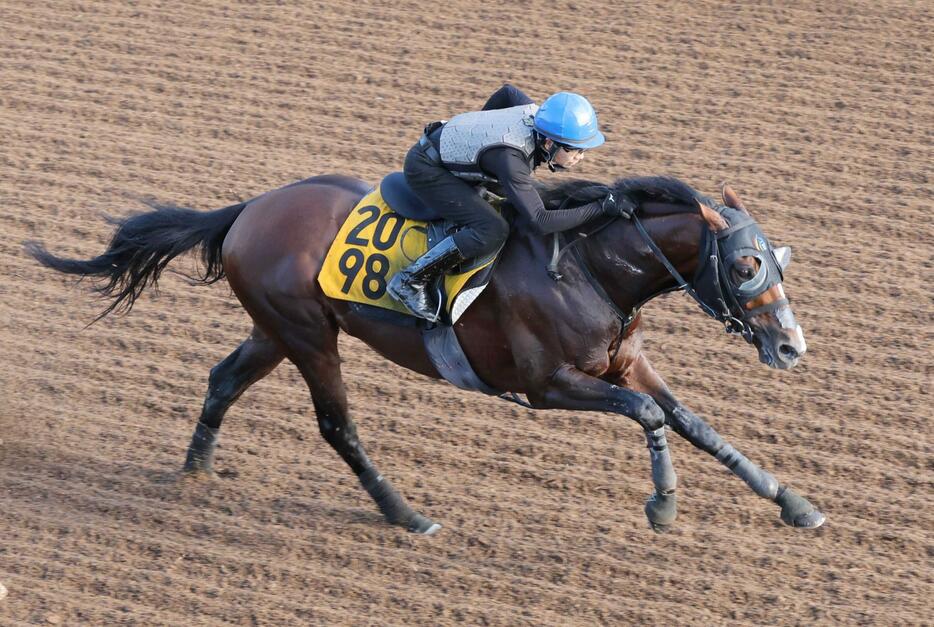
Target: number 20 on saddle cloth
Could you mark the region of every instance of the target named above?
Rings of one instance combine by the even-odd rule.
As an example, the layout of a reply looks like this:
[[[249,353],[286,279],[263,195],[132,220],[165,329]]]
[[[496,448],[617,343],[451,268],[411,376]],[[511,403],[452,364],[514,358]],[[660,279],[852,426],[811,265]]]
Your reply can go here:
[[[393,275],[427,251],[429,247],[447,235],[453,224],[440,221],[429,222],[407,218],[389,207],[378,186],[360,200],[343,224],[327,254],[318,282],[328,297],[390,310],[410,316],[409,311],[386,291],[387,284]],[[440,323],[452,325],[484,289],[490,278],[496,254],[482,259],[471,260],[451,271],[433,289],[436,300],[440,289],[441,314]]]

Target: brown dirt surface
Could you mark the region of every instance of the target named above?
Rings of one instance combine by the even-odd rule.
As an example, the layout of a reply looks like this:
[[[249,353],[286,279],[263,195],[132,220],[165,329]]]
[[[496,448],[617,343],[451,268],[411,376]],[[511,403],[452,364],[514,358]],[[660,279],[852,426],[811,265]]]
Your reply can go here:
[[[437,9],[418,2],[189,3],[0,0],[0,394],[0,580],[9,593],[0,603],[0,624],[334,625],[933,624],[931,427],[934,110],[933,14],[929,2],[714,3],[473,2],[454,0]],[[587,179],[662,173],[678,176],[708,194],[728,179],[775,242],[796,249],[786,284],[811,348],[799,368],[785,373],[768,370],[741,340],[727,337],[684,297],[665,297],[647,307],[648,352],[675,392],[737,447],[820,506],[829,519],[817,532],[783,527],[776,506],[757,497],[713,459],[672,435],[681,511],[673,533],[657,537],[648,528],[641,508],[651,486],[643,438],[635,422],[613,415],[523,409],[401,371],[352,338],[341,340],[351,406],[369,453],[413,504],[446,525],[435,538],[416,537],[384,524],[348,469],[319,436],[306,387],[288,363],[246,393],[226,418],[214,481],[179,481],[178,473],[205,391],[208,371],[248,334],[250,321],[224,283],[199,289],[170,274],[127,315],[85,328],[102,306],[83,286],[39,267],[23,253],[22,241],[39,238],[59,254],[88,258],[102,251],[111,231],[100,215],[141,210],[140,196],[211,210],[314,173],[350,173],[372,181],[398,166],[423,124],[479,105],[506,79],[539,99],[560,88],[591,96],[609,139],[579,170]]]

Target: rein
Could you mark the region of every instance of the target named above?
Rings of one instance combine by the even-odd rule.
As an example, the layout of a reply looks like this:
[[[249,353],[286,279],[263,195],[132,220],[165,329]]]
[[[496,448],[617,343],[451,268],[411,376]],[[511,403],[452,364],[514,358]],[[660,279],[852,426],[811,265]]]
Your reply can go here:
[[[550,278],[557,282],[563,279],[563,275],[558,270],[558,265],[562,256],[569,251],[573,252],[574,257],[588,282],[594,290],[616,315],[622,323],[621,333],[625,332],[638,314],[641,304],[629,312],[625,312],[618,307],[609,296],[593,274],[576,244],[581,241],[599,232],[614,222],[616,218],[609,218],[590,232],[578,233],[577,237],[561,247],[562,233],[553,233],[552,255],[547,267],[547,272]],[[564,209],[571,198],[567,198],[560,204],[559,209]]]
[[[702,299],[697,292],[693,284],[687,281],[670,262],[648,233],[637,216],[633,215],[632,220],[643,239],[658,260],[664,265],[666,269],[679,284],[676,289],[685,291],[691,298],[697,302],[705,313],[723,324],[725,331],[729,334],[739,334],[749,343],[753,342],[754,331],[745,319],[749,316],[740,308],[742,318],[733,315],[725,297],[722,280],[727,280],[720,258],[720,251],[717,237],[711,244],[709,239],[705,235],[706,250],[702,251],[701,263],[694,276],[702,276],[708,264],[713,265],[712,282],[721,310],[717,311]],[[731,300],[736,300],[730,295]]]
[[[708,266],[712,266],[711,281],[720,310],[715,309],[703,300],[692,283],[685,279],[664,254],[649,234],[634,212],[629,218],[652,253],[678,283],[677,287],[665,291],[683,291],[695,301],[706,314],[722,323],[727,334],[740,334],[748,342],[752,343],[754,331],[747,321],[749,317],[778,308],[788,303],[785,299],[759,307],[747,312],[736,302],[735,296],[725,294],[722,281],[728,280],[720,258],[719,238],[729,233],[718,234],[711,239],[709,229],[701,246],[701,262],[694,277],[703,275]],[[562,280],[563,276],[557,269],[562,256],[570,250],[588,282],[594,290],[623,323],[622,333],[631,325],[645,301],[639,304],[630,312],[624,312],[615,304],[597,280],[576,244],[585,239],[594,235],[614,222],[618,218],[610,218],[591,231],[582,233],[562,247],[562,233],[553,234],[552,255],[547,267],[548,275],[556,282]],[[728,302],[735,303],[740,313],[740,317],[734,316]],[[558,208],[564,209],[571,198],[566,198]]]
[[[676,290],[683,290],[696,301],[707,314],[713,317],[717,317],[717,312],[704,302],[696,292],[691,284],[680,274],[663,253],[648,233],[637,216],[633,215],[631,219],[645,242],[658,260],[664,265],[667,270],[678,283]],[[710,257],[711,262],[716,263],[717,256]]]

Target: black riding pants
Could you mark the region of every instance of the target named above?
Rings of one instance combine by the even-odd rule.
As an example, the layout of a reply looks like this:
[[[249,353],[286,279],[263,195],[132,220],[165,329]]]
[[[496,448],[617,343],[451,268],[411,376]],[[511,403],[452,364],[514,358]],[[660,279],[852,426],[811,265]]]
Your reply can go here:
[[[410,186],[425,205],[433,209],[441,216],[463,227],[454,234],[454,241],[462,255],[467,258],[479,257],[494,253],[505,241],[509,234],[509,225],[492,206],[480,197],[475,187],[454,175],[442,165],[429,158],[420,144],[416,143],[407,153],[404,164],[404,174]]]

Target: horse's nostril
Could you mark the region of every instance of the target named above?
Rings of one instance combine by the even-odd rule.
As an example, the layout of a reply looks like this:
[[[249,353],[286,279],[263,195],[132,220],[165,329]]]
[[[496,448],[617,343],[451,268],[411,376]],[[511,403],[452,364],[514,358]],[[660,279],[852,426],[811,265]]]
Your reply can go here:
[[[780,354],[785,358],[791,360],[797,359],[799,355],[798,351],[792,346],[787,344],[782,344],[779,348]]]

